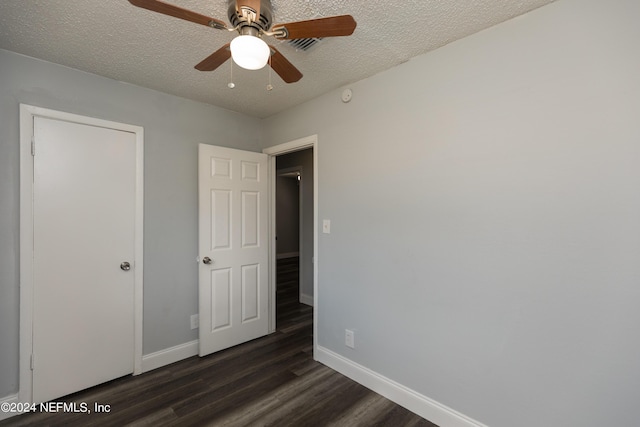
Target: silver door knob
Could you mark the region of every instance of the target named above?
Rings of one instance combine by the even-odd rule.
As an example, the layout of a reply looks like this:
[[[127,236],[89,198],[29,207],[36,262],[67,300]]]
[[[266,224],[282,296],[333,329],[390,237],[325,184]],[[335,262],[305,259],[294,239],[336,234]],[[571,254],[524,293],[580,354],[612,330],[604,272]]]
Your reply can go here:
[[[208,257],[204,257],[203,259],[203,263],[209,265],[210,265],[214,262],[213,261],[212,259]]]
[[[120,263],[120,268],[124,271],[129,271],[131,267],[129,262],[125,262],[127,261]]]

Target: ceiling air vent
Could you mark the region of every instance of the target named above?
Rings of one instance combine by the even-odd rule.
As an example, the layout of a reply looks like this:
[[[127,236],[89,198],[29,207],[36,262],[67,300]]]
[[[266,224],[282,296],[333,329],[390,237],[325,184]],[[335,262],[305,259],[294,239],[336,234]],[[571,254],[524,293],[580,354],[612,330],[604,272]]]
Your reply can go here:
[[[308,51],[310,49],[314,46],[319,43],[322,38],[305,38],[301,39],[293,39],[287,42],[298,50]]]

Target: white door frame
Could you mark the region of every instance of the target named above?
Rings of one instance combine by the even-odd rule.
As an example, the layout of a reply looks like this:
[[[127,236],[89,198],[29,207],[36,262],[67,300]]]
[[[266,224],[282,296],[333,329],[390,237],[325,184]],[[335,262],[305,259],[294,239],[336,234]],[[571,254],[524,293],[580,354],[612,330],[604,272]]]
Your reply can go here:
[[[318,151],[317,134],[285,143],[263,149],[263,153],[269,155],[270,204],[271,204],[269,215],[270,232],[270,254],[269,258],[270,268],[269,282],[270,296],[270,318],[269,331],[274,332],[276,328],[276,260],[275,229],[276,225],[275,208],[276,197],[275,196],[276,174],[276,156],[298,151],[309,148],[313,148],[313,159],[314,223],[313,283],[314,293],[313,328],[313,352],[315,357],[317,346],[317,321],[319,300],[318,295],[318,194]]]
[[[40,117],[135,133],[136,141],[136,193],[134,250],[135,255],[134,284],[134,375],[142,373],[143,260],[143,185],[144,181],[143,138],[143,127],[102,120],[28,105],[20,103],[20,291],[19,384],[18,399],[22,402],[32,402],[32,372],[30,368],[33,343],[32,335],[33,319],[33,239],[34,235],[33,224],[33,191],[34,159],[32,155],[32,145],[34,129],[34,117]]]

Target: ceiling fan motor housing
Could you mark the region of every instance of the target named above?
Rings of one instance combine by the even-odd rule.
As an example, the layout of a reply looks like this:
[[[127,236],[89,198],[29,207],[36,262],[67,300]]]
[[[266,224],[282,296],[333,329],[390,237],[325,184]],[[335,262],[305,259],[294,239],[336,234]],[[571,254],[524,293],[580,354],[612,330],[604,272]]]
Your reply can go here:
[[[347,36],[352,34],[357,24],[351,15],[342,15],[280,24],[274,29],[271,0],[228,0],[228,17],[232,27],[228,26],[224,21],[183,8],[161,0],[128,0],[132,5],[145,9],[223,31],[236,31],[240,34],[230,43],[225,44],[195,66],[198,71],[213,71],[230,58],[241,60],[243,53],[242,47],[234,56],[232,43],[240,47],[245,40],[256,49],[244,50],[245,57],[252,59],[261,59],[253,64],[248,63],[244,68],[253,69],[264,67],[265,63],[260,62],[262,57],[271,58],[268,65],[287,83],[293,83],[302,79],[302,73],[292,64],[272,45],[267,45],[262,36],[272,36],[279,40],[299,40],[328,37]]]
[[[230,22],[233,27],[240,27],[240,34],[247,34],[247,31],[242,31],[243,27],[252,27],[259,30],[268,31],[273,23],[272,16],[272,8],[270,0],[260,0],[260,15],[255,22],[250,22],[242,11],[236,11],[236,0],[228,0],[228,17]],[[244,8],[248,6],[240,6]],[[255,10],[250,9],[255,13]]]

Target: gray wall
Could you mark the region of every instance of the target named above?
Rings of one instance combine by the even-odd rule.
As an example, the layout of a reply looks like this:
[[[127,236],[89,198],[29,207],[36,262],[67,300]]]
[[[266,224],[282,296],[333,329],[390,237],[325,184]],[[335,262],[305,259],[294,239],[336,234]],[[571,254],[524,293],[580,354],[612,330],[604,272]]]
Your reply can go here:
[[[353,100],[343,105],[338,90],[266,120],[264,147],[318,134],[319,219],[331,219],[331,234],[319,234],[318,344],[372,370],[492,427],[640,425],[639,401],[640,367],[640,308],[640,49],[640,3],[634,0],[562,0],[413,60],[393,69],[352,85]],[[344,346],[344,328],[355,330],[356,349]]]
[[[0,398],[18,391],[19,281],[19,104],[24,103],[109,120],[143,126],[145,131],[144,328],[144,355],[197,339],[197,330],[191,330],[189,316],[198,312],[197,291],[197,144],[205,143],[258,151],[261,125],[259,120],[211,106],[168,95],[0,50]]]
[[[262,122],[238,114],[1,51],[0,55],[0,397],[17,390],[19,193],[18,170],[18,106],[21,102],[145,127],[145,354],[196,339],[187,317],[197,311],[196,145],[200,142],[258,150],[261,128],[267,133],[263,148],[318,133],[319,143],[319,216],[332,220],[332,234],[319,234],[319,344],[349,359],[493,427],[640,425],[637,411],[640,350],[637,334],[640,293],[640,167],[640,60],[638,52],[640,4],[633,0],[562,0],[353,85],[354,97],[350,104],[341,103],[339,90]],[[356,331],[356,348],[348,351],[343,344],[345,327]]]
[[[303,251],[301,262],[302,266],[302,270],[300,278],[301,282],[301,293],[308,299],[314,297],[313,280],[313,268],[314,246],[313,226],[314,214],[313,149],[307,149],[279,156],[276,159],[277,165],[277,169],[284,169],[298,166],[302,166],[303,170],[303,174],[301,182],[302,188],[302,197],[303,237]]]

